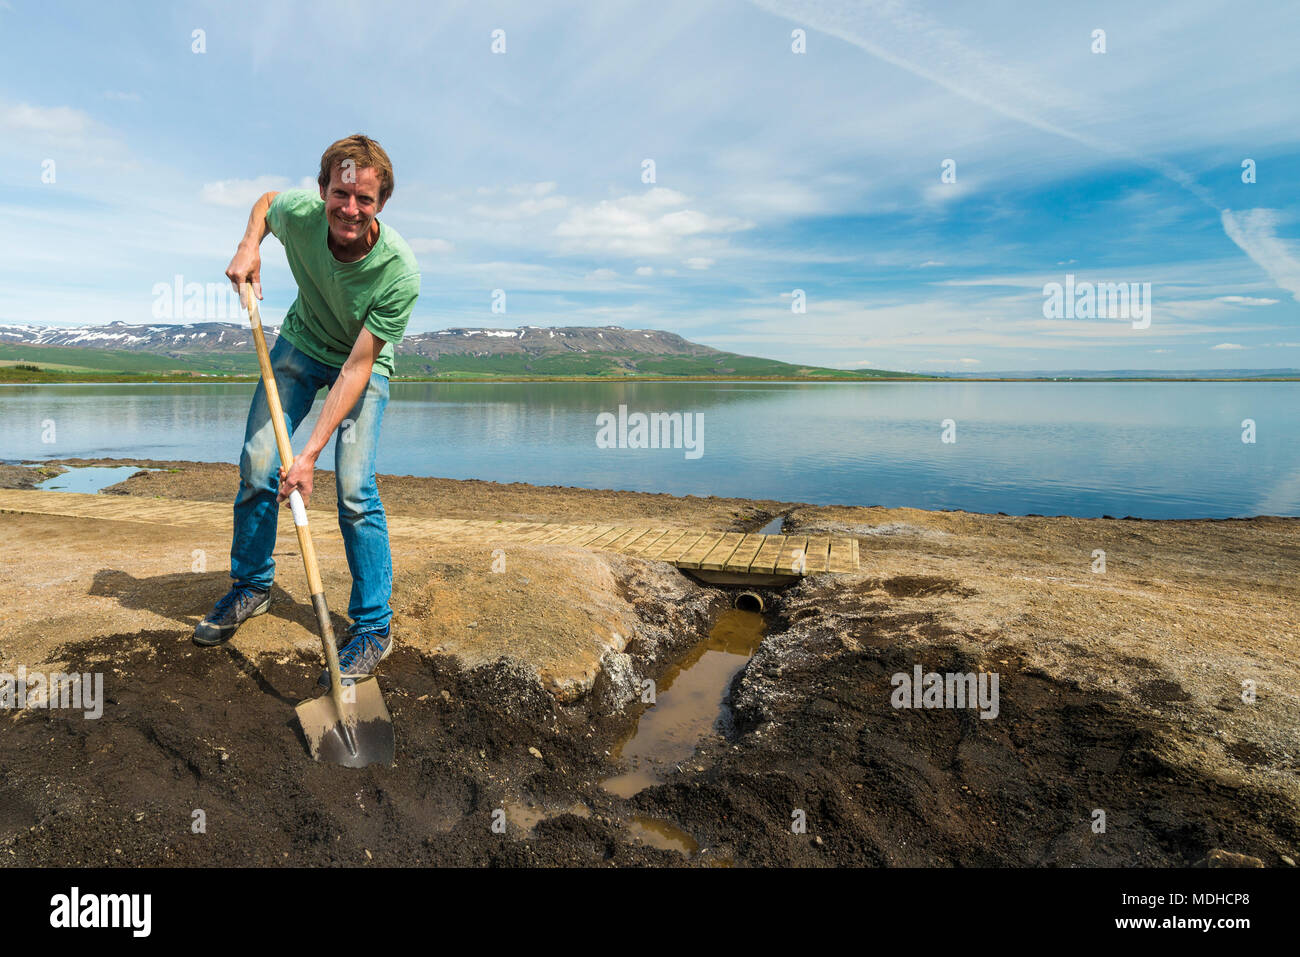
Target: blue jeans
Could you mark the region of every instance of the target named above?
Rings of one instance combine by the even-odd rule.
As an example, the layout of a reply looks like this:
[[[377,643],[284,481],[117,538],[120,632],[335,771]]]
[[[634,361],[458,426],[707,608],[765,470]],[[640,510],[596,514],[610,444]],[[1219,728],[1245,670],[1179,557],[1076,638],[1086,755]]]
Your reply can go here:
[[[391,617],[392,566],[385,512],[378,496],[374,467],[382,417],[390,394],[387,377],[372,372],[366,389],[335,435],[335,469],[340,529],[353,582],[348,611],[354,633],[386,628]],[[250,407],[240,465],[240,486],[234,505],[234,531],[231,555],[231,576],[237,585],[269,590],[273,581],[275,565],[272,555],[277,533],[280,461],[263,382],[259,381]],[[270,353],[271,364],[290,436],[309,413],[319,389],[332,387],[340,370],[312,359],[281,336]]]

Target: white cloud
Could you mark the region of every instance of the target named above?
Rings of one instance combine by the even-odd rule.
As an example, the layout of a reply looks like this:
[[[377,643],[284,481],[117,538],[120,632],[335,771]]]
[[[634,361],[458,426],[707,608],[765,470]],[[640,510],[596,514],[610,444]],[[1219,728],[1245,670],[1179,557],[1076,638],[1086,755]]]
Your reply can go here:
[[[1244,350],[1248,347],[1239,344],[1231,343],[1222,343],[1212,347],[1212,351]]]
[[[1290,292],[1295,300],[1300,302],[1300,258],[1288,242],[1276,236],[1275,230],[1280,218],[1276,210],[1259,208],[1234,213],[1229,209],[1224,209],[1221,214],[1223,227],[1229,238],[1266,272],[1276,285]]]
[[[287,177],[265,174],[252,179],[230,179],[204,184],[200,191],[200,201],[210,205],[241,208],[252,206],[262,194],[272,191],[281,191],[292,188],[314,188],[318,185],[312,177],[303,177],[297,184],[293,184]]]
[[[617,278],[617,274],[614,270],[607,268],[599,268],[587,274],[585,278],[590,280],[605,281]]]
[[[0,125],[6,129],[7,135],[16,133],[43,134],[59,137],[79,137],[85,134],[91,125],[90,117],[82,111],[67,107],[38,107],[27,104],[9,104],[0,106]]]
[[[960,178],[957,182],[949,183],[935,182],[925,188],[922,192],[922,196],[925,202],[932,204],[941,204],[965,197],[973,193],[979,188],[980,184],[970,179]]]
[[[692,257],[685,260],[684,263],[688,268],[696,270],[705,270],[713,266],[716,260],[706,257]]]
[[[1267,298],[1259,298],[1234,295],[1216,297],[1216,301],[1252,306],[1269,305],[1277,304],[1280,300]]]
[[[961,365],[969,366],[971,365],[980,364],[980,360],[972,358],[960,358],[958,359],[935,359],[921,360],[921,364],[928,365],[940,365],[944,366]]]
[[[33,154],[41,158],[54,158],[61,164],[72,161],[83,167],[115,167],[119,169],[136,169],[136,164],[130,158],[126,144],[122,137],[84,111],[66,106],[40,106],[0,101],[0,129],[4,134],[0,139],[0,151],[9,156],[21,155],[26,163]]]
[[[549,211],[564,208],[567,204],[567,198],[557,195],[548,195],[555,187],[554,182],[536,185],[547,188],[516,202],[504,205],[496,206],[477,204],[470,207],[469,212],[474,215],[493,220],[510,221],[528,219]],[[506,191],[516,195],[521,195],[513,187]]]
[[[688,197],[674,190],[657,187],[646,192],[603,201],[594,206],[574,208],[554,232],[568,250],[639,255],[666,255],[689,250],[693,242],[710,246],[715,242],[704,237],[752,228],[753,222],[729,217],[715,217],[696,210],[675,208],[688,203]]]
[[[646,277],[653,275],[654,271],[653,267],[647,266],[636,267],[635,273],[636,275]]]

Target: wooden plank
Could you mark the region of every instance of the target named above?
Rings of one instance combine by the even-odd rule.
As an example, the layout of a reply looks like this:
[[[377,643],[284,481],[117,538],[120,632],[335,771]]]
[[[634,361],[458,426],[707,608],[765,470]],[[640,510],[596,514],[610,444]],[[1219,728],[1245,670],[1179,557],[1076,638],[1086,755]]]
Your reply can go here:
[[[499,534],[508,536],[512,538],[517,538],[522,535],[536,531],[544,527],[545,523],[525,522],[503,522],[495,527],[495,531]]]
[[[131,521],[147,523],[165,523],[170,516],[164,515],[151,514],[147,511],[127,506],[111,506],[103,508],[91,509],[82,512],[84,516],[92,519],[122,521]]]
[[[675,564],[707,535],[716,534],[702,531],[689,531],[657,555],[656,560],[663,561]]]
[[[774,573],[795,574],[803,574],[799,564],[799,558],[803,555],[807,540],[806,536],[795,535],[787,536],[782,548],[782,552],[774,564]]]
[[[470,526],[462,520],[440,519],[416,519],[409,517],[393,516],[388,518],[390,529],[406,527],[423,529],[429,535],[446,536],[453,535],[469,530]]]
[[[517,541],[524,537],[537,532],[544,527],[544,523],[504,522],[496,527],[495,532],[498,537],[502,537]]]
[[[651,530],[643,527],[627,529],[624,534],[620,536],[603,546],[604,549],[623,552],[625,548],[641,538]]]
[[[856,539],[845,537],[836,537],[831,540],[827,571],[834,573],[846,573],[856,570],[856,566],[852,561],[851,546]]]
[[[429,520],[417,522],[407,519],[398,521],[390,520],[390,530],[408,529],[412,531],[418,531],[428,537],[441,539],[461,534],[469,529],[462,523],[456,523],[443,520]]]
[[[644,557],[645,550],[664,537],[670,531],[664,527],[657,529],[651,529],[647,535],[643,536],[625,550],[624,554]]]
[[[625,526],[615,526],[606,533],[587,543],[585,547],[596,549],[605,548],[608,543],[624,536],[630,530]]]
[[[725,533],[714,531],[710,531],[703,534],[701,538],[673,563],[680,567],[693,568],[699,567],[700,561],[708,555],[721,540]]]
[[[724,532],[682,528],[540,522],[508,522],[485,519],[390,516],[390,531],[395,535],[417,535],[474,545],[505,539],[531,544],[552,544],[609,550],[695,569],[740,575],[850,573],[860,569],[860,542],[854,537],[763,535],[756,533]],[[205,525],[227,529],[232,523],[231,507],[224,504],[43,491],[0,490],[0,510],[81,518],[154,523],[187,528]],[[337,537],[334,508],[310,509],[315,535]],[[279,509],[276,522],[289,530],[293,522],[288,508]],[[796,568],[796,550],[804,551],[804,569]]]
[[[826,572],[830,541],[829,536],[810,536],[805,549],[807,557],[806,574],[811,575]]]
[[[767,535],[750,565],[750,571],[757,573],[772,573],[782,552],[787,536],[783,535]]]
[[[533,530],[521,532],[519,536],[522,543],[537,544],[557,533],[569,527],[565,524],[557,523],[546,523]]]
[[[529,544],[550,544],[559,536],[572,533],[574,526],[568,523],[550,523],[542,534],[529,539]]]
[[[568,525],[561,531],[547,538],[543,543],[552,545],[565,544],[570,544],[573,540],[582,536],[583,534],[594,530],[598,526],[590,525]]]
[[[747,572],[767,536],[755,533],[751,533],[744,536],[729,559],[725,563],[723,570],[739,572]]]
[[[52,507],[57,508],[69,507],[74,508],[81,512],[92,511],[99,511],[108,512],[138,505],[140,502],[125,501],[119,496],[108,496],[88,500],[79,498],[75,500],[70,500],[65,503],[61,502],[54,502],[50,503]]]
[[[670,529],[667,533],[641,553],[642,557],[651,560],[660,560],[659,556],[672,545],[685,535],[693,533],[683,529]]]
[[[164,523],[172,526],[185,527],[195,527],[213,525],[218,524],[200,516],[173,515]],[[233,523],[230,521],[226,521],[227,526]]]
[[[724,534],[722,538],[699,563],[698,567],[705,570],[723,570],[727,562],[739,544],[745,538],[745,533],[731,532]]]
[[[77,505],[69,504],[82,514],[96,513],[106,515],[112,515],[121,512],[125,509],[130,510],[134,508],[133,503],[110,500],[102,503],[97,502],[83,503]]]
[[[608,525],[598,525],[590,533],[586,532],[567,543],[579,547],[592,547],[592,543],[600,539],[613,530],[616,526]]]

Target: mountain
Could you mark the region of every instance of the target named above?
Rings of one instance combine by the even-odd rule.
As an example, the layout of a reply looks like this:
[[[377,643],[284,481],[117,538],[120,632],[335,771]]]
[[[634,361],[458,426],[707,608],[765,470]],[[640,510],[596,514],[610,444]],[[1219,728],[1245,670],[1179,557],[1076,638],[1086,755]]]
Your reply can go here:
[[[531,325],[508,329],[458,327],[407,336],[396,348],[396,375],[459,378],[482,376],[756,376],[851,379],[888,377],[917,378],[921,376],[870,369],[855,371],[803,366],[720,351],[662,330],[601,327],[543,327]],[[214,374],[256,374],[257,366],[248,325],[228,322],[134,325],[120,322],[71,328],[0,323],[0,363],[17,361],[70,371]],[[268,344],[273,344],[278,329],[266,326]]]
[[[117,321],[104,325],[92,325],[77,327],[54,327],[34,325],[0,324],[0,343],[12,345],[49,346],[139,351],[169,354],[174,352],[195,353],[209,351],[234,351],[241,347],[252,348],[251,332],[249,326],[220,322],[191,323],[187,324],[131,325]],[[267,326],[268,342],[273,341],[275,330]]]

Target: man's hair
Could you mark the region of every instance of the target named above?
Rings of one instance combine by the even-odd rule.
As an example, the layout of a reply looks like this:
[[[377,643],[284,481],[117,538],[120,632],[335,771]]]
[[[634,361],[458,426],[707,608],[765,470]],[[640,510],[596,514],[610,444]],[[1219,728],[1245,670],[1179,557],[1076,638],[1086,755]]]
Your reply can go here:
[[[339,165],[350,160],[356,170],[373,168],[377,171],[380,182],[379,203],[384,203],[392,194],[395,184],[393,169],[390,159],[378,142],[362,134],[355,134],[330,144],[322,156],[317,183],[323,191],[328,189],[332,172]]]

